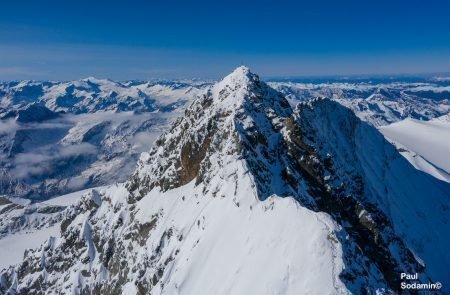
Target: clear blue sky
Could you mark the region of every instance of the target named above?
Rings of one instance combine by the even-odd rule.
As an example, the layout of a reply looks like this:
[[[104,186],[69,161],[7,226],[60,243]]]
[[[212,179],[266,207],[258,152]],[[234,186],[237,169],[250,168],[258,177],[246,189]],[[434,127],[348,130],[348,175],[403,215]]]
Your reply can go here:
[[[215,78],[222,76],[242,62],[264,76],[293,76],[436,72],[450,72],[450,0],[383,0],[373,1],[357,0],[273,1],[269,0],[249,1],[242,0],[214,1],[49,1],[10,1],[1,1],[0,28],[0,79],[75,79],[88,76],[106,77],[116,79],[180,78],[184,77]]]

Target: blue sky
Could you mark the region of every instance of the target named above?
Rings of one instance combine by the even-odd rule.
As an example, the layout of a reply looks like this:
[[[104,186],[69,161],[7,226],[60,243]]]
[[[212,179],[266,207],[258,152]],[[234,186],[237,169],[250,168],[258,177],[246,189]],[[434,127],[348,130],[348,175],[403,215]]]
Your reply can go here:
[[[292,76],[450,72],[450,2],[446,0],[398,0],[358,1],[354,0],[278,1],[267,0],[253,1],[134,1],[41,1],[2,1],[0,23],[0,79],[51,79],[64,80],[92,76],[117,79],[182,78],[218,78],[242,63],[264,76]]]

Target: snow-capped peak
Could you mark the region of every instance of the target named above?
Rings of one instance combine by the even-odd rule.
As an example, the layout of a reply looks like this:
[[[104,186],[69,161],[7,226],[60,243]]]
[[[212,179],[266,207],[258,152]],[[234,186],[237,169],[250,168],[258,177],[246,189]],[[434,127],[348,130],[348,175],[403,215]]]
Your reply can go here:
[[[251,72],[248,68],[244,66],[240,66],[231,73],[222,79],[220,82],[216,83],[212,90],[215,97],[223,96],[221,98],[227,98],[235,100],[242,100],[248,92],[248,91],[252,84],[259,83],[259,77]],[[234,95],[220,95],[225,92],[232,93]]]
[[[292,114],[292,109],[286,99],[279,93],[260,80],[258,76],[252,73],[245,67],[239,67],[194,101],[185,111],[185,116],[179,119],[168,133],[161,136],[150,154],[143,154],[137,170],[131,181],[131,191],[138,189],[140,194],[144,193],[155,186],[159,186],[164,190],[177,187],[186,184],[194,178],[201,179],[201,163],[208,165],[204,158],[213,152],[220,153],[235,153],[245,145],[253,150],[258,148],[276,150],[275,141],[270,141],[275,129],[281,129],[281,122]],[[267,143],[265,147],[254,146],[260,139]],[[173,147],[173,150],[161,149],[162,145]],[[259,157],[255,150],[255,157]],[[163,162],[164,169],[160,169]]]
[[[221,82],[230,85],[243,85],[247,84],[249,80],[257,78],[257,75],[253,74],[248,67],[244,66],[239,66],[223,79]]]

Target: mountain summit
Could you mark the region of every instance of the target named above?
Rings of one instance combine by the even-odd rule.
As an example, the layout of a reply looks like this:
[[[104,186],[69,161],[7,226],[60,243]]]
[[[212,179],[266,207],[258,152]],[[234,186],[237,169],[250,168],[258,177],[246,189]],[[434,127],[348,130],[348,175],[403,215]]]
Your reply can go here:
[[[400,272],[419,273],[421,282],[438,281],[446,285],[445,270],[449,263],[443,254],[450,246],[449,238],[442,235],[449,231],[447,204],[450,197],[450,186],[414,169],[377,130],[362,122],[348,109],[330,100],[314,100],[292,109],[285,97],[262,81],[246,67],[240,67],[194,100],[168,132],[159,137],[150,151],[142,154],[132,178],[125,183],[87,194],[78,204],[66,209],[59,238],[49,240],[39,249],[27,251],[22,264],[3,271],[0,278],[0,291],[36,294],[43,292],[118,294],[268,294],[274,293],[295,294],[307,290],[313,294],[384,293],[400,291]]]
[[[217,174],[210,169],[220,169],[223,165],[219,159],[226,155],[238,155],[246,158],[247,162],[260,167],[256,173],[265,175],[268,181],[272,178],[270,170],[274,168],[271,163],[267,163],[269,157],[272,161],[276,161],[278,145],[282,139],[279,133],[283,124],[292,113],[292,109],[284,97],[264,83],[260,81],[259,77],[244,67],[240,67],[193,102],[187,109],[184,116],[177,120],[169,131],[157,140],[153,149],[149,154],[144,153],[141,157],[136,171],[129,185],[130,193],[138,190],[140,195],[144,195],[155,186],[159,186],[164,191],[186,184],[193,180],[198,184],[210,175]]]

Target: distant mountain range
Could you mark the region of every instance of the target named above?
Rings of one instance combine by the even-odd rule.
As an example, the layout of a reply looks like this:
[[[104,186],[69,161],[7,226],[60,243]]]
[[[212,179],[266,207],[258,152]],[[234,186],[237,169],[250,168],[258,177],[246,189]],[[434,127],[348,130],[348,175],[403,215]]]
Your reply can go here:
[[[414,82],[410,83],[400,82],[385,83],[379,84],[357,83],[321,83],[317,84],[309,83],[277,82],[273,82],[268,84],[285,95],[288,100],[294,105],[297,101],[307,100],[315,98],[327,98],[335,100],[347,107],[353,110],[358,117],[376,127],[381,126],[400,121],[406,118],[412,118],[422,120],[429,120],[449,113],[450,109],[450,86],[441,85],[430,83],[420,83]]]
[[[0,84],[0,194],[37,199],[42,199],[86,188],[125,180],[131,172],[140,153],[145,150],[160,133],[207,84],[196,82],[133,82],[121,83],[91,78],[69,82],[34,82],[30,81],[12,82]]]
[[[61,112],[77,114],[84,113],[91,113],[99,111],[118,111],[161,112],[172,111],[193,98],[208,84],[204,82],[189,81],[185,82],[145,82],[131,81],[122,83],[104,79],[97,79],[92,77],[77,81],[63,82],[54,82],[48,81],[44,82],[24,81],[0,83],[0,99],[1,105],[0,112],[5,115],[9,111],[22,108],[29,104],[37,103],[42,105],[54,112]]]

